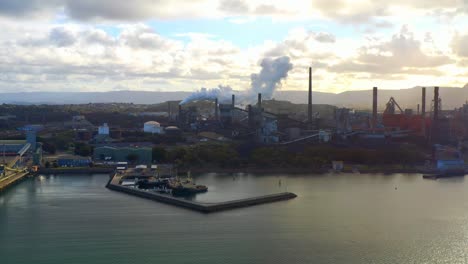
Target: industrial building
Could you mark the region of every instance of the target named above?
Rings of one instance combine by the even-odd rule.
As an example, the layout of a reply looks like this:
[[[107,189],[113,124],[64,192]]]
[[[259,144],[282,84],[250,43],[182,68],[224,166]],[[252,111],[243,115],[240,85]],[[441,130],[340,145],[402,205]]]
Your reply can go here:
[[[262,106],[262,93],[258,94],[257,104],[250,104],[244,109],[236,106],[235,95],[232,95],[231,102],[227,102],[219,103],[217,98],[213,99],[213,108],[211,117],[206,118],[200,115],[197,108],[193,106],[187,107],[179,106],[179,110],[177,118],[179,126],[183,129],[191,130],[198,133],[207,131],[214,132],[228,138],[246,140],[250,139],[260,144],[276,144],[287,141],[302,142],[302,139],[308,141],[318,141],[320,137],[317,125],[317,113],[315,116],[312,111],[312,68],[309,68],[309,86],[307,116],[307,120],[296,120],[291,118],[287,115],[280,115],[268,112]]]
[[[31,146],[26,140],[0,140],[0,152],[2,156],[15,156],[17,155],[25,149],[28,150],[32,147]]]
[[[437,170],[443,173],[463,173],[464,175],[465,169],[465,165],[460,151],[452,147],[442,146],[444,145],[435,144],[433,148],[433,153],[435,165]]]
[[[98,134],[101,135],[108,135],[110,134],[110,130],[108,125],[109,124],[105,123],[104,124],[98,127]]]
[[[95,161],[102,162],[134,162],[137,164],[152,164],[152,148],[147,146],[138,146],[130,145],[126,146],[111,145],[105,146],[95,147],[93,157]],[[129,159],[133,156],[136,159],[134,160]]]
[[[31,144],[24,140],[0,140],[0,144],[1,150],[2,160],[0,163],[7,166],[7,167],[12,168],[22,165],[23,158],[26,154],[32,151]]]
[[[57,166],[62,167],[89,167],[92,162],[90,158],[89,157],[85,157],[69,155],[64,155],[66,156],[61,156],[56,159]]]
[[[448,121],[440,116],[441,111],[439,93],[439,87],[434,87],[434,98],[432,101],[430,112],[426,114],[426,88],[422,86],[421,104],[417,104],[417,112],[410,108],[403,109],[393,97],[390,98],[383,113],[379,114],[377,110],[377,104],[378,90],[375,86],[372,91],[372,111],[370,115],[366,114],[360,114],[350,109],[344,108],[336,109],[335,114],[336,134],[343,138],[355,135],[367,139],[378,139],[385,140],[393,138],[400,138],[410,136],[418,136],[429,139],[434,142],[451,137],[448,135],[450,128]]]

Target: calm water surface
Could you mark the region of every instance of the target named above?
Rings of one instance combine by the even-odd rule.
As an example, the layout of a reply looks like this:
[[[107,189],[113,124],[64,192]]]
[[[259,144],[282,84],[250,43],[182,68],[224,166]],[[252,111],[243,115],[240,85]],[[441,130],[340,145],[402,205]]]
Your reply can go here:
[[[293,175],[269,176],[204,174],[196,177],[197,183],[208,185],[210,192],[190,198],[204,202],[223,201],[288,190],[299,195],[292,200],[206,215],[104,189],[107,175],[79,176],[70,175],[42,177],[26,180],[0,196],[0,263],[182,263],[411,263],[468,263],[468,185],[464,178],[436,180],[424,180],[417,174],[373,175]]]

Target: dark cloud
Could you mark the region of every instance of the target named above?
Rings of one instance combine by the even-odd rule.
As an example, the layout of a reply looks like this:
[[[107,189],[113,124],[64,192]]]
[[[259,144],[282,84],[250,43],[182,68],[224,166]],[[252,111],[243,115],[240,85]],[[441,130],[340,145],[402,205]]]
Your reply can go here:
[[[318,41],[318,42],[329,43],[334,43],[336,40],[335,36],[333,34],[322,32],[318,32],[320,33],[315,34],[314,39]]]
[[[40,13],[48,9],[56,7],[60,4],[61,0],[0,0],[0,14],[11,16],[15,16],[30,15],[36,13]]]
[[[262,15],[281,14],[286,14],[287,12],[283,10],[281,10],[274,6],[274,5],[263,4],[258,6],[257,6],[254,13],[257,14]]]
[[[36,14],[46,14],[53,15],[63,10],[70,18],[84,21],[95,20],[140,21],[153,18],[203,17],[212,16],[215,10],[205,10],[206,0],[177,1],[173,0],[138,0],[128,1],[106,0],[0,0],[0,15],[15,16],[30,16]],[[303,8],[309,10],[314,9],[328,17],[344,23],[358,24],[373,22],[375,18],[390,15],[392,5],[422,9],[435,13],[456,15],[468,13],[468,2],[464,0],[417,0],[413,1],[401,0],[389,1],[379,0],[369,1],[367,4],[344,0],[315,0],[310,4],[305,3]],[[255,6],[244,0],[221,0],[213,7],[221,11],[221,15],[294,15],[296,12],[287,12],[268,2]]]
[[[70,31],[65,28],[61,27],[59,27],[51,30],[50,34],[49,32],[49,37],[50,41],[59,47],[64,47],[73,45],[76,41],[76,37],[73,32]]]
[[[241,14],[249,12],[249,7],[246,2],[245,2],[242,0],[222,0],[219,5],[218,9],[225,12],[230,13],[237,14]]]
[[[81,20],[107,19],[114,20],[136,20],[149,18],[153,15],[156,15],[155,9],[162,4],[160,0],[140,0],[126,1],[104,0],[65,0],[65,11],[73,18]]]
[[[93,29],[95,30],[86,31],[84,34],[84,38],[87,43],[94,44],[99,44],[103,45],[108,46],[115,44],[115,39],[110,36],[105,32],[101,30],[97,30]]]

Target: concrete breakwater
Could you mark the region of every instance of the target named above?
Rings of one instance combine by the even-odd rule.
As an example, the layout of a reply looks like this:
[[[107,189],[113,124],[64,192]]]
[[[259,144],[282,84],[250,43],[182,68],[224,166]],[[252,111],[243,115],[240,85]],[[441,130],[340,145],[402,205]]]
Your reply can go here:
[[[202,203],[190,201],[183,199],[174,197],[170,195],[153,192],[122,186],[113,182],[111,178],[106,187],[111,190],[118,191],[144,198],[153,200],[193,210],[205,213],[209,213],[238,208],[245,207],[267,203],[292,199],[298,196],[293,193],[286,192],[249,198],[230,201],[217,203]]]

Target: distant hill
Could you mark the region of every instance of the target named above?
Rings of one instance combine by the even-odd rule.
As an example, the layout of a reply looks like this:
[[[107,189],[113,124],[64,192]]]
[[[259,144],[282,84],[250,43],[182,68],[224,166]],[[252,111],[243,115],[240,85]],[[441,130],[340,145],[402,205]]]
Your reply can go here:
[[[342,107],[342,106],[360,109],[371,109],[372,105],[372,90],[355,91],[349,91],[337,94],[313,92],[313,104],[328,104]],[[383,110],[390,97],[394,97],[395,99],[402,108],[411,108],[416,110],[417,104],[421,104],[421,86],[408,89],[392,90],[388,90],[378,89],[378,105],[380,110]],[[468,99],[468,83],[464,88],[444,87],[440,87],[440,97],[442,100],[442,108],[447,110],[462,106]],[[307,91],[277,91],[274,99],[290,101],[296,103],[307,103]],[[434,95],[433,88],[426,88],[426,109],[429,109]]]
[[[113,103],[157,104],[167,101],[181,100],[190,95],[192,93],[179,91],[171,92],[124,91],[115,91],[113,92],[39,92],[5,93],[1,94],[0,99],[0,103],[31,104],[75,104],[98,103]],[[360,109],[371,109],[372,90],[363,90],[361,91],[350,91],[337,94],[318,92],[313,92],[313,104],[324,104],[350,107]],[[379,90],[378,104],[380,109],[385,109],[385,103],[393,96],[402,108],[411,108],[416,109],[417,104],[421,103],[421,87],[415,87],[410,89],[390,90]],[[440,87],[440,95],[442,99],[442,105],[443,109],[452,109],[456,107],[460,107],[468,98],[468,84],[462,88],[446,87]],[[275,92],[274,98],[277,100],[288,101],[298,104],[303,104],[307,103],[307,91],[280,91]],[[433,88],[428,88],[426,92],[427,100],[426,104],[429,109],[433,95]]]
[[[124,103],[147,104],[155,104],[167,101],[180,100],[190,95],[192,92],[175,91],[177,92],[163,92],[131,91],[114,91],[110,92],[32,92],[10,93],[3,93],[0,97],[0,103],[31,104],[76,104],[99,103]]]

